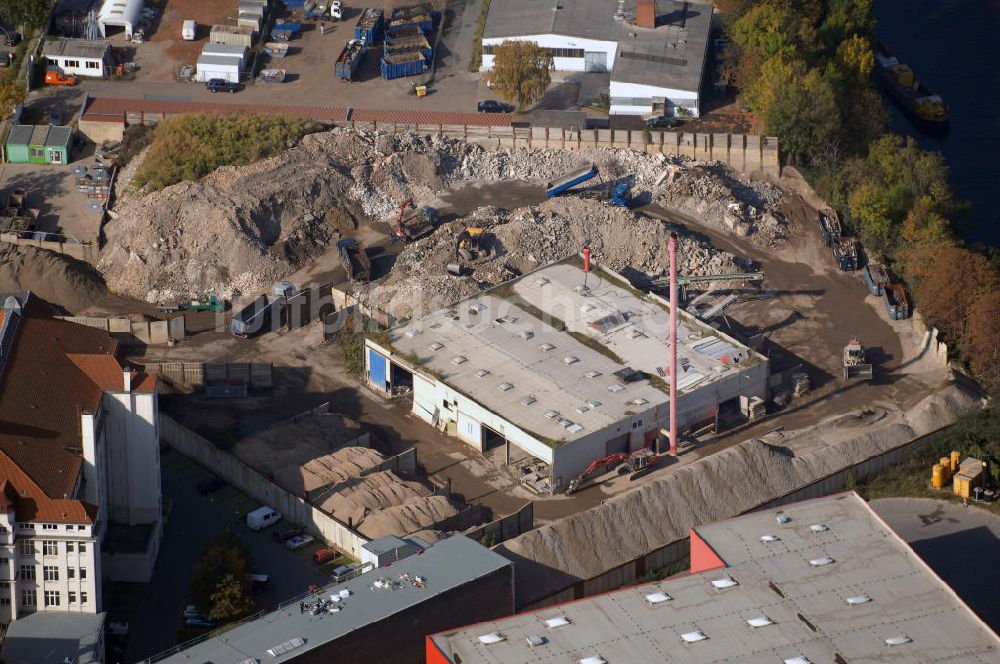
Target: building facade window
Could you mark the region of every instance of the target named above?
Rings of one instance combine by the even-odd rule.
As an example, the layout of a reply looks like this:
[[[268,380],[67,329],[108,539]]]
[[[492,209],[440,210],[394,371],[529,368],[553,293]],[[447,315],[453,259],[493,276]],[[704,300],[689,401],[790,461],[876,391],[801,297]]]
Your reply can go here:
[[[36,606],[37,602],[36,590],[30,589],[32,590],[21,590],[21,605],[28,607],[32,607]]]
[[[68,59],[64,61],[64,66],[67,67],[74,67],[78,68],[80,65],[78,60],[72,60]]]
[[[42,524],[42,529],[48,531],[54,531],[58,529],[58,525],[54,524]]]
[[[58,555],[58,543],[55,541],[43,541],[43,555],[48,556],[53,556]]]
[[[19,575],[21,579],[32,580],[36,580],[36,569],[34,565],[21,565],[20,568],[20,575]]]
[[[60,606],[60,593],[57,591],[44,591],[44,605],[47,607],[55,607]]]
[[[8,596],[2,596],[4,597],[0,597],[0,606],[10,606],[11,602],[11,598]]]
[[[89,61],[85,63],[85,67],[88,69],[92,69],[96,70],[101,68],[101,62]]]
[[[86,553],[87,549],[87,543],[83,542],[79,542],[77,547],[79,553]]]
[[[68,568],[67,569],[67,575],[68,579],[74,579],[76,570],[74,568],[70,567]]]
[[[34,524],[32,523],[22,523],[17,525],[19,530],[30,531],[34,531]]]
[[[59,568],[55,566],[44,566],[43,570],[44,580],[47,581],[59,581]]]
[[[66,546],[67,553],[71,553],[74,552],[74,542],[68,542],[67,541]]]
[[[33,540],[20,540],[18,544],[18,553],[21,555],[34,555],[36,550],[35,545]]]
[[[546,47],[542,49],[553,57],[570,58],[585,58],[584,49],[562,48],[550,48]],[[495,55],[495,50],[497,45],[485,44],[483,47],[483,55]]]
[[[44,158],[45,154],[44,148],[29,147],[30,157],[35,158]]]
[[[72,591],[68,591],[68,603],[71,604],[75,604],[77,600],[76,592]]]
[[[82,567],[79,570],[79,577],[82,581],[83,580],[87,579],[87,569]]]
[[[81,592],[80,595],[80,600],[82,604],[86,604],[88,601],[88,596],[87,592]]]

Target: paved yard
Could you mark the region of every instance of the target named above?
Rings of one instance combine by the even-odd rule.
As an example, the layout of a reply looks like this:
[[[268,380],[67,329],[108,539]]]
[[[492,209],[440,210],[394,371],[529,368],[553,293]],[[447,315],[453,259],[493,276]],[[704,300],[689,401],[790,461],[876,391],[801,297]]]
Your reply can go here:
[[[9,193],[14,189],[25,189],[28,193],[28,206],[40,211],[37,227],[40,231],[62,234],[83,241],[96,239],[100,229],[101,215],[86,208],[87,196],[75,188],[75,177],[68,166],[35,164],[22,164],[2,163],[0,167],[0,200],[5,202]]]
[[[1000,602],[996,597],[1000,587],[1000,568],[997,563],[1000,558],[1000,517],[974,506],[966,507],[953,503],[923,498],[890,498],[873,500],[871,506],[914,550],[994,631],[1000,631]]]

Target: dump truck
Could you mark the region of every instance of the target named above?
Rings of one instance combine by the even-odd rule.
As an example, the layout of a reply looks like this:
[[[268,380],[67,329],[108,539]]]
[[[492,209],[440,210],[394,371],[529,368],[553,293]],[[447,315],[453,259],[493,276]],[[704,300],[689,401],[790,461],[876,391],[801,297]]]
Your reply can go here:
[[[561,177],[546,184],[546,196],[550,198],[561,194],[576,186],[593,178],[597,175],[598,171],[597,166],[592,163],[587,166],[570,172],[565,174]]]
[[[354,238],[344,238],[338,242],[338,248],[341,260],[349,279],[357,283],[364,283],[370,280],[371,274],[371,263],[363,247]]]
[[[337,77],[347,81],[353,81],[356,74],[363,60],[366,50],[364,41],[360,39],[353,39],[348,41],[338,57],[335,66],[335,74]]]
[[[845,347],[843,353],[843,371],[845,380],[860,379],[871,379],[873,375],[873,369],[871,364],[867,362],[866,351],[857,337],[853,337]]]

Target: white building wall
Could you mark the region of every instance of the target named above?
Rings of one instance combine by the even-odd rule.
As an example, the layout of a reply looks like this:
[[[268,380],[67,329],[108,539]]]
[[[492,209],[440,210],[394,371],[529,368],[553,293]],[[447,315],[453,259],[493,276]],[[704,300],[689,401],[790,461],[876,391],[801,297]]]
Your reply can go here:
[[[635,104],[626,100],[651,100],[655,98],[662,98],[666,100],[666,115],[676,115],[676,107],[681,106],[687,109],[692,116],[699,117],[699,91],[665,88],[611,80],[609,93],[611,100],[610,114],[642,115],[652,113],[652,103]]]
[[[545,48],[562,49],[581,49],[587,52],[605,52],[607,71],[611,71],[617,51],[617,42],[586,39],[561,35],[545,34],[543,35],[530,35],[483,39],[483,46],[498,45],[505,41],[532,41]],[[585,71],[585,58],[578,58],[553,57],[553,68],[557,71]],[[492,68],[494,56],[483,53],[481,70],[486,71]]]
[[[83,494],[81,500],[97,505],[103,514],[107,514],[107,487],[105,481],[107,474],[107,459],[105,430],[106,426],[106,414],[102,409],[95,415],[85,413],[81,415],[81,437],[83,453]]]
[[[240,67],[237,60],[236,64],[230,65],[218,65],[214,64],[208,65],[198,65],[197,68],[196,80],[200,82],[206,82],[212,79],[223,79],[229,82],[239,82],[240,76]]]
[[[55,56],[51,57],[46,56],[46,60],[64,74],[82,77],[93,77],[100,78],[106,76],[105,63],[103,59]]]
[[[102,573],[99,553],[100,543],[91,526],[83,524],[66,524],[20,523],[15,531],[15,543],[10,549],[13,555],[11,568],[16,579],[9,588],[10,605],[0,607],[9,612],[9,619],[16,619],[32,612],[49,611],[96,613],[102,610],[101,585]],[[56,604],[46,605],[46,592]],[[46,579],[46,567],[53,578]],[[27,573],[25,568],[33,568],[33,574]],[[33,590],[33,605],[30,596]]]
[[[106,392],[104,400],[106,409],[109,470],[108,479],[111,520],[130,525],[155,523],[161,518],[161,500],[158,416],[157,394],[142,392]]]

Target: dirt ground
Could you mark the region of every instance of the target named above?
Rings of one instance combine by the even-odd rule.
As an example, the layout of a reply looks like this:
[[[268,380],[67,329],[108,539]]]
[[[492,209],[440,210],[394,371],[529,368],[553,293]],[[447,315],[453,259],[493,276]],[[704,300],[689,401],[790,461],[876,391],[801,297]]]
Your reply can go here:
[[[97,239],[100,230],[101,215],[86,209],[87,195],[75,188],[75,177],[69,167],[56,165],[2,163],[0,167],[0,200],[5,201],[12,189],[23,189],[28,191],[28,207],[40,210],[36,230],[65,235],[83,241]]]

